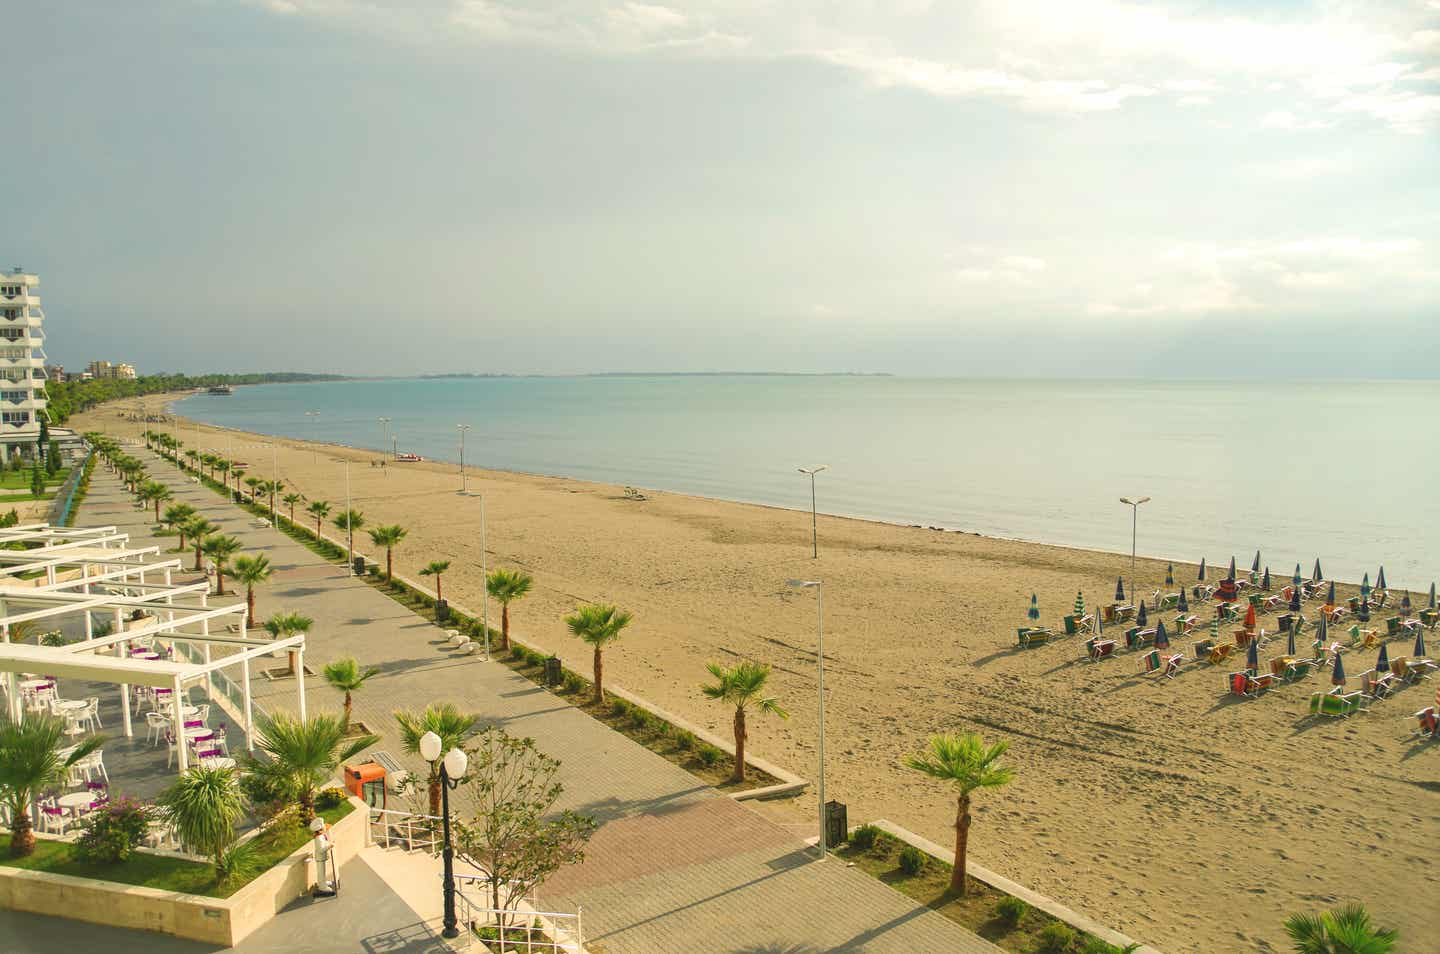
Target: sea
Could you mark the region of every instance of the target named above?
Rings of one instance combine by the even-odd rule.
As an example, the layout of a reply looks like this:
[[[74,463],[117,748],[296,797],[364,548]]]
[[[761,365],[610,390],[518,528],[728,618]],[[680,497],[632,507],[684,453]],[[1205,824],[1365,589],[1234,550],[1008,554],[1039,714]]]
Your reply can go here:
[[[427,458],[459,462],[463,432],[467,465],[582,479],[804,510],[811,507],[811,479],[798,469],[825,466],[813,482],[820,512],[1128,554],[1132,545],[1132,509],[1120,499],[1150,497],[1137,511],[1135,544],[1141,556],[1249,568],[1255,555],[1283,580],[1321,560],[1326,577],[1357,582],[1384,566],[1389,587],[1427,591],[1440,568],[1440,504],[1435,493],[1440,449],[1432,434],[1440,415],[1440,382],[1243,382],[941,379],[880,376],[649,375],[631,376],[421,378],[243,386],[227,396],[200,393],[174,403],[177,412],[200,421],[259,433],[419,454]]]

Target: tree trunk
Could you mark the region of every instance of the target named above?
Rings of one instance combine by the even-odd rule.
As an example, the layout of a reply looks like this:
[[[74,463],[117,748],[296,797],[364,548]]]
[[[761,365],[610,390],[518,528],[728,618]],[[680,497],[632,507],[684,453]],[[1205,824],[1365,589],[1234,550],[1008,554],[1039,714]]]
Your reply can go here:
[[[392,548],[387,547],[386,553],[387,555],[387,569],[386,571],[387,583],[393,582]]]
[[[255,593],[253,585],[247,586],[246,598],[247,610],[247,624],[255,619]]]
[[[966,893],[966,874],[968,831],[971,823],[971,816],[969,810],[970,798],[968,794],[963,794],[958,797],[957,804],[955,858],[950,886],[951,891],[963,897]]]
[[[223,587],[224,567],[217,562],[216,569],[216,581],[217,585],[216,596],[225,595]]]
[[[197,537],[195,541],[195,564],[194,568],[197,572],[203,570],[202,553],[202,540]]]
[[[321,529],[321,518],[317,516],[316,519],[316,531],[315,535],[317,542],[320,539],[322,530]]]
[[[745,779],[745,743],[747,738],[745,709],[737,706],[733,726],[735,745],[735,766],[732,776],[732,782],[743,783]]]
[[[508,601],[502,604],[502,634],[501,647],[502,651],[509,651],[508,618]],[[597,668],[599,664],[598,661],[598,648],[597,651]]]
[[[157,498],[154,502],[155,508],[155,520],[158,525],[160,522],[160,505],[161,501]]]
[[[186,544],[185,536],[184,532],[179,532],[179,541],[178,550],[183,553],[187,549]]]
[[[441,811],[441,781],[438,775],[432,775],[429,781],[428,795],[429,797],[429,813],[433,816],[439,816]]]
[[[35,837],[30,816],[30,806],[27,804],[22,812],[17,815],[13,823],[10,853],[11,858],[27,857],[33,853],[35,845]]]
[[[344,697],[342,725],[342,733],[347,732],[351,721],[352,711],[352,695],[351,691],[347,690]]]
[[[300,818],[302,825],[308,826],[311,820],[315,819],[314,798],[315,794],[313,789],[307,789],[301,792],[299,796]]]
[[[603,704],[604,700],[603,687],[603,668],[602,651],[600,647],[596,646],[593,653],[594,700],[598,704]]]
[[[436,597],[437,601],[443,600],[442,586],[441,581],[441,574],[435,574],[436,582]]]

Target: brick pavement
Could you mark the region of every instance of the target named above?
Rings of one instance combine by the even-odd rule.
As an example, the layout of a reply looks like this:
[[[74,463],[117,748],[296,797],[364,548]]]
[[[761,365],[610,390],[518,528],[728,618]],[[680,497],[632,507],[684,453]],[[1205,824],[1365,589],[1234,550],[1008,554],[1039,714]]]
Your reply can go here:
[[[672,954],[679,951],[746,952],[994,952],[997,948],[837,860],[814,863],[797,837],[501,665],[451,653],[437,628],[272,528],[257,528],[249,514],[152,457],[150,473],[213,522],[242,540],[246,553],[265,552],[277,569],[274,582],[258,591],[258,614],[262,619],[278,609],[296,610],[318,621],[307,642],[306,664],[317,670],[330,659],[349,654],[382,671],[355,696],[355,715],[383,736],[381,745],[415,771],[422,769],[417,757],[402,756],[393,728],[393,711],[439,700],[454,702],[515,734],[533,736],[542,750],[561,760],[562,806],[595,816],[602,823],[582,865],[557,873],[543,889],[545,907],[584,904],[587,942],[597,954]],[[77,523],[118,525],[141,541],[152,531],[147,513],[136,509],[118,483],[98,471]],[[256,680],[256,699],[270,710],[294,709],[294,682]],[[339,708],[340,696],[316,678],[307,681],[310,711]]]

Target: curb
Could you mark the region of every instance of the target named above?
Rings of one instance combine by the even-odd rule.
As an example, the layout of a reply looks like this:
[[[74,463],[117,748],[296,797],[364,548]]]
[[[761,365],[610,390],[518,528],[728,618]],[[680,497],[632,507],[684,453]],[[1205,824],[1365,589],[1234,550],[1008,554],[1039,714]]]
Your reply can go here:
[[[973,862],[967,862],[967,874],[1005,893],[1024,901],[1031,906],[1077,929],[1093,935],[1108,943],[1122,948],[1134,944],[1139,944],[1135,954],[1164,954],[1158,949],[1140,942],[1082,915],[1063,905]],[[896,838],[948,864],[954,864],[954,853],[886,819],[878,819],[871,824]]]

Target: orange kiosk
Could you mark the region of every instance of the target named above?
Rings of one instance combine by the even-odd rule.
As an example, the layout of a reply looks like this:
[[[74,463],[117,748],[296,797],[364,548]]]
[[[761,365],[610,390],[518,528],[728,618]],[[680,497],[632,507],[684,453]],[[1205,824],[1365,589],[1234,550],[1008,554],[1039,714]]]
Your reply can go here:
[[[362,800],[371,808],[385,809],[387,805],[386,779],[387,773],[385,767],[375,762],[369,762],[354,766],[346,765],[343,769],[344,786],[351,794]]]

